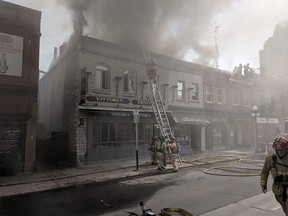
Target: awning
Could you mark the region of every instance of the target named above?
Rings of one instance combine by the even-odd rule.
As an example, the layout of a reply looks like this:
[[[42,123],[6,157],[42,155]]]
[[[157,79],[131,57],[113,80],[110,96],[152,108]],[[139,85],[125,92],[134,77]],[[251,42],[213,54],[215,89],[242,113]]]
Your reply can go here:
[[[136,109],[124,109],[109,107],[105,107],[87,106],[79,106],[79,110],[85,111],[87,112],[94,113],[94,115],[98,115],[112,117],[122,117],[129,118],[129,117],[133,118],[133,114],[135,110]],[[140,110],[139,108],[138,113],[139,111],[139,117],[146,118],[152,118],[156,120],[152,109],[150,110]],[[175,120],[172,115],[171,111],[166,111],[167,116],[170,126],[173,126],[177,124]]]
[[[206,125],[210,124],[210,121],[203,116],[193,116],[195,115],[191,116],[190,115],[184,116],[180,116],[176,114],[177,115],[172,114],[174,119],[175,119],[176,123],[182,125]]]

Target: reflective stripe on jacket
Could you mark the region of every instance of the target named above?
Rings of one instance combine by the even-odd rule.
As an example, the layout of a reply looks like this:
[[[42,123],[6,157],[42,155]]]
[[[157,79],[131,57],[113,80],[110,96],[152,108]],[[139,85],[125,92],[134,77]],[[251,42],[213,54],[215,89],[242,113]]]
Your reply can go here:
[[[273,179],[277,176],[282,175],[288,175],[288,168],[280,165],[276,163],[274,168],[273,163],[272,155],[270,155],[266,157],[261,173],[261,175],[260,182],[261,186],[267,187],[267,184],[270,171],[271,172]],[[281,195],[283,190],[283,186],[274,182],[273,181],[272,189],[273,193],[277,195]],[[277,155],[277,163],[288,165],[288,155],[287,155],[282,159],[280,159]],[[287,194],[287,189],[286,192]]]

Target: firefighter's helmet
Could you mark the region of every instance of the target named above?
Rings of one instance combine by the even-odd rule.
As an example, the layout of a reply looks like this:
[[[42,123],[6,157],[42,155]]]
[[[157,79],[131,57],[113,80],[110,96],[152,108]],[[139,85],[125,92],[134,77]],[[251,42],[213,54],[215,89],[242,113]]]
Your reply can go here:
[[[171,137],[170,138],[171,141],[175,141],[177,139],[173,136]]]
[[[276,138],[275,138],[273,142],[272,148],[276,150],[288,150],[288,142],[287,138],[284,137],[284,136],[280,136]]]

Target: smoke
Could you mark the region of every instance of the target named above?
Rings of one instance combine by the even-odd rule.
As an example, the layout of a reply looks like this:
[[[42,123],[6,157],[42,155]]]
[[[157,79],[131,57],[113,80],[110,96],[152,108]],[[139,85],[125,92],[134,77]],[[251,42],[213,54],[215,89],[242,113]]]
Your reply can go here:
[[[233,5],[234,0],[229,1],[225,0],[203,0],[199,1],[191,0],[57,0],[63,5],[67,7],[71,12],[75,34],[88,34],[93,37],[104,40],[116,43],[133,46],[138,46],[143,43],[148,44],[151,51],[173,57],[183,59],[188,50],[192,50],[194,54],[192,61],[198,63],[210,66],[214,66],[217,59],[214,37],[214,29],[217,23],[213,23],[213,18],[232,3]]]

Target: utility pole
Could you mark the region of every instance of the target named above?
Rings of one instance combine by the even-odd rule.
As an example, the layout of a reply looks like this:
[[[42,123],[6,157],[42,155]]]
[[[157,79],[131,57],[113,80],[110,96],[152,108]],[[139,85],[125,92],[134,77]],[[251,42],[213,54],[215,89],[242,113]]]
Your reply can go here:
[[[214,30],[215,36],[215,43],[216,57],[216,67],[218,70],[219,66],[218,62],[219,60],[219,52],[217,40],[217,33],[220,28],[219,26],[216,26]]]

